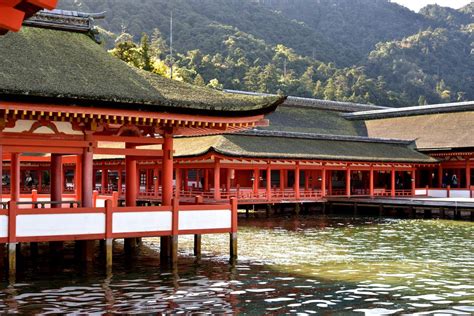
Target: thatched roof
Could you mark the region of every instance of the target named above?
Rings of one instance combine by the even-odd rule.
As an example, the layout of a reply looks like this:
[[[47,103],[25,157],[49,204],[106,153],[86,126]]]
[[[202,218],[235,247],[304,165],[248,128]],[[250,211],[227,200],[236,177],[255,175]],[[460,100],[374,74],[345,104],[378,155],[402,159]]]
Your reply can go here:
[[[362,137],[349,137],[293,133],[253,132],[249,134],[242,134],[181,138],[175,139],[174,147],[175,151],[175,157],[189,157],[200,156],[213,152],[234,157],[265,158],[296,159],[333,160],[344,161],[387,162],[420,163],[433,163],[437,160],[416,151],[406,142],[387,140],[372,140]]]
[[[285,98],[272,96],[264,97],[229,94],[224,92],[174,81],[133,68],[109,54],[91,38],[87,34],[62,30],[24,26],[19,33],[8,33],[0,39],[0,95],[3,100],[42,102],[101,107],[107,107],[158,112],[178,112],[228,116],[236,115],[245,116],[267,113],[274,110],[279,103],[283,102]]]
[[[423,151],[460,148],[465,148],[474,147],[474,139],[472,136],[474,132],[473,121],[474,123],[474,110],[467,112],[458,112],[420,115],[379,119],[365,121],[369,137],[384,137],[409,140],[415,140],[417,148]]]

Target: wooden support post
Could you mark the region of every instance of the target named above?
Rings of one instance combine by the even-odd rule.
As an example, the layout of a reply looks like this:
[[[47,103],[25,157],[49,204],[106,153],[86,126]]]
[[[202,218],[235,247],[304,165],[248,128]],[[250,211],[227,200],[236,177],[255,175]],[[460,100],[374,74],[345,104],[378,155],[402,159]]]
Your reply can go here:
[[[371,198],[373,198],[375,194],[374,191],[374,169],[372,165],[370,168],[369,174],[370,172],[369,179],[369,194]]]
[[[3,200],[3,147],[4,146],[0,145],[0,158],[1,156],[0,163],[0,202],[4,201]],[[0,262],[2,261],[1,259]],[[2,258],[1,256],[0,258]]]
[[[411,173],[411,177],[412,176],[410,180],[411,180],[411,195],[414,196],[416,195],[416,183],[417,179],[416,178],[416,170],[417,169],[413,168]]]
[[[201,259],[202,252],[201,249],[202,239],[202,235],[200,234],[195,234],[194,237],[194,255],[198,260]]]
[[[391,173],[391,196],[392,198],[396,196],[396,173],[395,168],[392,168]]]
[[[297,203],[295,205],[295,215],[297,216],[299,215],[301,210],[300,205],[301,204]]]
[[[294,185],[295,195],[296,199],[300,200],[300,167],[299,162],[297,162],[295,168],[295,181]]]
[[[171,246],[170,250],[171,252],[170,263],[174,265],[176,265],[178,261],[178,247],[179,225],[179,201],[178,199],[174,199],[172,203],[172,227]]]
[[[173,139],[171,134],[165,134],[164,137],[163,150],[162,173],[162,204],[165,206],[171,206],[172,202],[173,192]]]
[[[351,170],[348,165],[346,172],[346,196],[349,197],[351,196]]]
[[[229,193],[231,189],[231,176],[232,170],[228,168],[227,170],[226,168],[226,192]]]
[[[271,201],[272,199],[272,195],[271,186],[272,182],[271,181],[271,167],[270,163],[267,164],[266,173],[266,191],[267,201]]]
[[[416,217],[416,212],[413,206],[410,206],[409,209],[409,218],[411,219],[415,219]]]
[[[205,169],[204,174],[204,192],[209,192],[209,169]]]
[[[57,154],[51,154],[51,177],[50,186],[51,184],[50,192],[50,197],[51,201],[62,201],[62,193],[63,185],[61,181],[63,171],[62,164],[62,156]],[[52,205],[51,208],[61,208],[61,205]]]
[[[285,188],[285,172],[282,168],[282,170],[280,170],[280,191],[283,192],[284,192]]]
[[[321,183],[322,197],[324,198],[326,195],[327,179],[327,175],[326,170],[324,167],[321,172],[322,172],[321,179]]]
[[[238,256],[238,245],[237,241],[238,221],[238,203],[236,198],[231,198],[230,201],[232,217],[231,223],[230,244],[230,258],[231,262],[235,262]]]
[[[358,215],[358,204],[356,203],[355,202],[353,206],[354,216],[357,217]]]
[[[260,174],[259,169],[254,169],[254,173],[253,178],[254,178],[253,185],[253,193],[254,197],[256,197],[258,196],[260,180]]]
[[[159,194],[159,187],[160,183],[159,178],[159,171],[158,166],[155,166],[153,170],[153,181],[154,197],[157,198],[158,198]]]
[[[81,155],[77,155],[76,157],[75,172],[74,176],[75,188],[76,201],[81,201],[82,197],[82,157]]]
[[[466,159],[466,175],[465,173],[466,181],[466,188],[469,189],[470,189],[471,185],[471,166],[470,157],[469,157],[467,158]]]
[[[181,169],[177,167],[175,169],[175,194],[174,198],[179,200],[182,183],[182,169]]]
[[[11,156],[11,164],[10,169],[11,167],[10,176],[10,184],[11,200],[14,201],[18,202],[20,199],[20,157],[19,153],[12,153]]]
[[[16,265],[17,245],[16,230],[17,212],[17,208],[16,201],[10,200],[8,207],[8,266],[9,278],[10,282],[14,282],[16,275]]]
[[[438,167],[438,188],[442,188],[443,186],[443,168],[441,164],[441,162]]]
[[[220,162],[218,158],[216,158],[214,164],[214,200],[216,200],[217,201],[221,199],[220,184]]]
[[[93,179],[94,181],[93,172],[93,150],[92,145],[91,147],[85,148],[82,157],[82,207],[89,208],[93,208]],[[93,262],[94,241],[80,241],[81,246],[83,258],[86,262]],[[91,135],[87,134],[85,139],[88,141],[91,141]]]
[[[384,208],[383,204],[380,204],[379,207],[379,217],[382,217],[383,216]]]
[[[112,232],[113,226],[113,208],[118,206],[114,200],[107,199],[105,202],[106,227],[106,238],[105,242],[106,262],[106,266],[107,272],[111,272],[113,261],[113,230]]]

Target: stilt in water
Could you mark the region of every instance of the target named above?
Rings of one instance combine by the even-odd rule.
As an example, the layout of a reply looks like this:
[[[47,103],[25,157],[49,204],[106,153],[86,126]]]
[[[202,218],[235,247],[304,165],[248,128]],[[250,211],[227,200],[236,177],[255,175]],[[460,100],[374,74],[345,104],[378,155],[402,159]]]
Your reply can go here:
[[[298,203],[296,204],[295,205],[295,215],[297,215],[297,217],[300,213],[300,204]]]
[[[195,234],[194,237],[194,255],[198,261],[199,259],[200,261],[202,254],[201,248],[202,240],[202,235],[200,234]]]
[[[230,261],[232,262],[236,261],[236,260],[238,256],[238,248],[237,237],[237,233],[230,233]]]
[[[432,219],[432,210],[430,209],[425,209],[424,212],[424,218],[427,219]]]
[[[416,212],[413,206],[410,206],[408,210],[410,220],[411,219],[415,219],[416,217]]]
[[[321,207],[322,215],[326,215],[326,203],[322,203],[321,205],[323,205]]]
[[[124,246],[125,252],[129,253],[127,254],[132,254],[136,251],[137,247],[137,238],[125,238],[124,241]]]
[[[249,218],[249,210],[248,206],[245,208],[246,212],[246,218]]]
[[[381,203],[379,206],[379,217],[383,217],[384,207]]]
[[[174,235],[170,237],[171,243],[171,247],[170,252],[171,250],[170,263],[174,266],[172,267],[177,266],[178,260],[178,235]]]
[[[440,208],[439,211],[439,215],[440,219],[445,219],[446,217],[446,213],[445,208]]]
[[[162,263],[168,263],[170,259],[171,255],[171,241],[170,236],[164,236],[160,238],[160,259]]]
[[[461,210],[455,209],[455,212],[454,210],[455,214],[454,219],[457,220],[461,220],[462,216],[461,215]]]
[[[16,277],[16,258],[17,250],[16,243],[9,243],[8,246],[8,264],[9,280],[10,282],[14,282]]]
[[[266,212],[266,216],[269,217],[272,215],[273,215],[273,208],[271,204],[267,204]]]
[[[106,261],[106,265],[107,275],[111,274],[112,270],[113,260],[113,239],[111,238],[109,238],[105,240],[105,251],[106,257],[105,255]]]
[[[30,245],[30,256],[34,259],[36,259],[38,257],[39,253],[39,246],[37,242],[31,242]]]
[[[358,215],[358,204],[356,203],[354,203],[353,207],[354,217],[357,217]]]

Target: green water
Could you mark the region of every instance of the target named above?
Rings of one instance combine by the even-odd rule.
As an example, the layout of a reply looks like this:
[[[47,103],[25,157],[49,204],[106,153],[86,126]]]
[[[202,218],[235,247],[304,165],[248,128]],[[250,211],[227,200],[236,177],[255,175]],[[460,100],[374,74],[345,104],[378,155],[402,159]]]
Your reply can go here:
[[[474,223],[450,221],[397,220],[303,217],[297,218],[275,218],[239,220],[239,260],[234,266],[227,263],[228,239],[226,235],[203,236],[203,259],[196,263],[192,255],[192,237],[180,237],[180,263],[177,270],[161,269],[156,251],[160,248],[158,239],[146,239],[138,255],[131,261],[126,261],[118,243],[114,260],[114,276],[106,278],[99,262],[89,273],[75,266],[73,256],[66,255],[64,262],[50,262],[45,254],[39,262],[32,263],[25,259],[26,273],[19,277],[17,284],[9,286],[5,283],[0,295],[0,311],[27,313],[188,313],[297,314],[349,315],[354,314],[474,314]]]

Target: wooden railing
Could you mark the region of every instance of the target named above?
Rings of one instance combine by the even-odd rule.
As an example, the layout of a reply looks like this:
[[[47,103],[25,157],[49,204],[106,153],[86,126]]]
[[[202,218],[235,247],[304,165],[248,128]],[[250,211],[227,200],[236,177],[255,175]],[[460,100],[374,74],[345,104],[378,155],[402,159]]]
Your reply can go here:
[[[86,208],[82,207],[64,208],[19,208],[17,202],[9,201],[5,209],[6,203],[0,203],[0,223],[4,223],[0,228],[0,242],[8,243],[25,242],[35,242],[102,239],[115,238],[167,236],[186,234],[232,233],[237,232],[237,200],[233,199],[226,203],[209,205],[202,204],[196,205],[180,205],[177,200],[170,206],[128,207],[117,207],[117,200],[107,199],[104,207]]]

